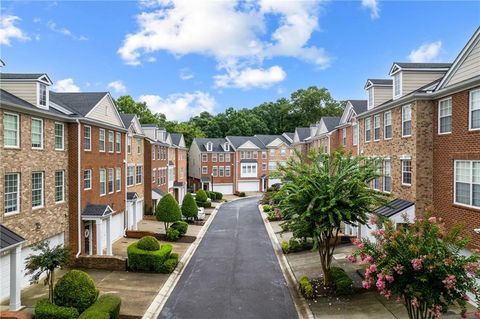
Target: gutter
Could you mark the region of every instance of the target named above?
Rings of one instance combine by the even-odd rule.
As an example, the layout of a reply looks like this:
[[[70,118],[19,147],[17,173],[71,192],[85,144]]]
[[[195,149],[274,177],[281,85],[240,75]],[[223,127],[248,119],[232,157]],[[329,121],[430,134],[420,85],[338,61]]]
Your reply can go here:
[[[82,243],[81,236],[81,193],[80,189],[81,185],[80,178],[81,158],[80,154],[81,146],[81,137],[80,139],[81,132],[81,128],[79,119],[76,119],[77,127],[77,149],[78,147],[77,154],[77,227],[78,231],[77,235],[78,249],[76,256],[77,259],[80,256],[81,252],[81,241]]]

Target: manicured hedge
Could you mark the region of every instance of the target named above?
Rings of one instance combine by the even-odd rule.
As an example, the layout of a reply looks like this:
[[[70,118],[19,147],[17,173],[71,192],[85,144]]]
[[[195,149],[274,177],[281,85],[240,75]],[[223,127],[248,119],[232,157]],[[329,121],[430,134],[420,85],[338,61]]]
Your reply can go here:
[[[42,299],[37,302],[35,309],[35,318],[38,319],[76,319],[80,316],[78,310],[72,307],[66,307],[58,306],[53,304],[47,299]]]
[[[172,194],[168,193],[161,198],[157,206],[156,211],[156,220],[166,223],[168,228],[168,224],[176,221],[181,220],[182,216],[179,205],[175,199]]]
[[[118,296],[111,294],[106,294],[100,296],[96,302],[83,313],[81,315],[78,319],[94,319],[101,318],[118,319],[120,314],[121,300]]]
[[[211,208],[212,205],[211,202],[198,202],[197,200],[197,206],[200,207],[207,208]]]
[[[160,245],[158,241],[155,237],[151,236],[143,236],[137,243],[137,247],[140,249],[150,251],[160,250]]]
[[[184,198],[182,204],[181,210],[184,217],[188,219],[192,219],[197,217],[198,215],[198,207],[196,202],[191,193],[187,193]]]
[[[176,241],[178,240],[180,236],[180,232],[176,229],[171,227],[169,227],[166,232],[166,239],[169,241]]]
[[[207,202],[207,193],[203,190],[199,190],[196,192],[196,196],[195,200],[196,198],[197,203],[200,202]]]
[[[172,246],[168,244],[161,245],[160,249],[155,251],[150,251],[142,250],[137,247],[137,242],[136,242],[129,245],[127,249],[128,261],[128,267],[132,270],[160,272],[164,263],[171,257]]]
[[[77,309],[80,314],[95,302],[98,296],[99,291],[96,287],[94,282],[90,276],[85,272],[78,270],[71,270],[58,280],[54,288],[54,303],[59,306],[68,307],[73,307]]]
[[[312,285],[309,280],[307,276],[304,276],[300,278],[299,283],[299,287],[300,291],[305,297],[309,299],[313,298],[314,290]]]
[[[178,263],[178,254],[174,253],[173,252],[170,256],[170,257],[160,268],[159,272],[162,273],[171,273],[176,267]]]
[[[181,236],[185,235],[188,229],[188,223],[187,223],[183,221],[178,221],[174,223],[169,227],[175,229],[179,232],[180,236]]]
[[[213,192],[215,193],[215,197],[217,201],[220,200],[222,200],[223,196],[224,195],[220,192]]]
[[[338,267],[331,267],[331,272],[333,280],[335,284],[336,290],[336,294],[339,295],[349,295],[353,293],[353,281],[343,269]]]

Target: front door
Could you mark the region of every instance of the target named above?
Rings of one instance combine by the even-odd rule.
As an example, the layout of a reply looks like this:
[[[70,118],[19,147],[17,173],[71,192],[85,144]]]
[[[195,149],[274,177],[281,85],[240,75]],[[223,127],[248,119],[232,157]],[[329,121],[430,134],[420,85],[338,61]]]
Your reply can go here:
[[[84,242],[85,254],[87,255],[91,255],[91,240],[92,236],[91,231],[91,223],[90,221],[86,221],[85,223],[84,221]]]
[[[205,190],[209,190],[209,184],[208,183],[204,183],[203,185],[203,189]]]

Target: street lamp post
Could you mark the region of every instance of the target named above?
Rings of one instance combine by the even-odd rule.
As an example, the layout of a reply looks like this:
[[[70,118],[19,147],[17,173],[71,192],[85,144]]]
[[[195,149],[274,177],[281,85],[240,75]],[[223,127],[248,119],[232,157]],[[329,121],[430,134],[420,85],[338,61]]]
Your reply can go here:
[[[212,172],[211,177],[212,191],[213,193],[214,189],[213,186],[214,188],[214,175]]]

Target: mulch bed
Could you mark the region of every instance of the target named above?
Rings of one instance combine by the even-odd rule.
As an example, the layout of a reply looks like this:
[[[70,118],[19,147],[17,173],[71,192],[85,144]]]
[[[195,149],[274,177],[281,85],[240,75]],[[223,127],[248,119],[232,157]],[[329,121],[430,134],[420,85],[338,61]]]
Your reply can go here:
[[[186,235],[188,236],[182,236],[176,241],[174,242],[181,243],[192,243],[196,240],[196,236],[190,236]],[[155,236],[158,240],[163,241],[170,242],[166,239],[166,235],[165,234],[155,233]]]

